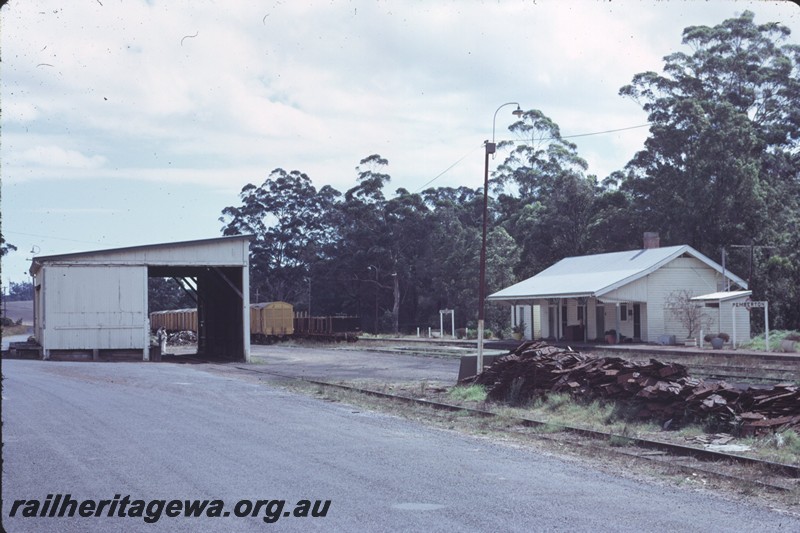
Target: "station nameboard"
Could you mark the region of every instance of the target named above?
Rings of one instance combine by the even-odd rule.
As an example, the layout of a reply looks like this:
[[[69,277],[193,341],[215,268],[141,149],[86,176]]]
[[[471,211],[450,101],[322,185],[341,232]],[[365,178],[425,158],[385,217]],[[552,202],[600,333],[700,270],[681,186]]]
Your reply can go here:
[[[734,307],[743,307],[748,309],[757,308],[765,308],[767,305],[767,301],[744,301],[740,302],[733,302],[732,305]]]

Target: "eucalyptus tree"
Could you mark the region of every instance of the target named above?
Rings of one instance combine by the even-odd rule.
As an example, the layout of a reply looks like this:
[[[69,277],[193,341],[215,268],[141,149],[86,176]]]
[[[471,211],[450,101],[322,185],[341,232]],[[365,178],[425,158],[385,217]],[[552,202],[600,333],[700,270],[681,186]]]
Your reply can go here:
[[[635,217],[646,228],[660,232],[664,242],[689,244],[717,258],[721,247],[732,244],[774,245],[773,264],[780,265],[795,252],[785,232],[796,223],[800,206],[800,182],[798,150],[800,141],[800,47],[788,43],[790,29],[776,22],[756,24],[752,12],[745,12],[714,27],[694,26],[684,29],[683,42],[692,52],[676,52],[666,57],[662,75],[651,71],[638,74],[619,93],[641,104],[652,125],[645,146],[629,163],[621,188],[630,198]],[[767,295],[774,280],[756,276],[752,284],[756,291]],[[797,316],[800,300],[794,292],[793,312],[785,312],[784,316]],[[776,268],[783,274],[796,278],[797,262],[792,269]],[[746,267],[740,262],[732,266],[741,272]],[[775,293],[772,297],[783,301],[785,297]]]
[[[497,226],[488,234],[487,243],[487,285],[488,293],[499,291],[515,283],[518,279],[514,271],[520,261],[520,250],[514,240],[502,226]],[[487,329],[496,333],[502,332],[511,326],[509,308],[503,305],[488,304],[486,308],[486,317]]]
[[[429,210],[421,196],[402,188],[395,191],[394,197],[386,202],[384,213],[386,232],[383,248],[393,264],[393,302],[392,316],[394,333],[398,332],[400,320],[410,325],[419,325],[419,280],[426,275],[427,265],[425,261],[426,251],[435,246],[429,237],[430,225],[428,220]]]
[[[392,179],[387,172],[388,160],[376,153],[360,160],[355,169],[357,173],[357,184],[345,192],[342,201],[337,204],[330,216],[337,231],[337,238],[331,245],[327,254],[329,258],[327,272],[332,281],[337,281],[328,288],[338,294],[344,308],[368,317],[372,316],[369,310],[373,302],[378,306],[383,292],[381,275],[391,274],[391,264],[381,252],[386,231],[383,216],[386,200],[383,189]],[[368,329],[376,329],[378,324],[372,323]]]
[[[425,210],[420,198],[400,188],[392,198],[387,199],[384,190],[391,178],[387,171],[389,161],[378,154],[373,154],[362,159],[356,168],[357,184],[345,193],[342,202],[338,203],[332,216],[336,221],[338,236],[330,251],[330,265],[339,280],[339,288],[348,308],[358,308],[364,317],[373,317],[371,310],[374,302],[377,316],[366,322],[373,322],[369,329],[398,331],[401,315],[413,314],[413,299],[406,298],[408,291],[414,288],[415,264],[414,257],[424,237],[422,222]],[[388,317],[388,327],[380,327],[384,316]],[[401,300],[407,305],[401,311]]]
[[[254,301],[287,301],[295,304],[307,301],[308,278],[312,264],[318,260],[324,246],[335,238],[335,229],[326,224],[326,215],[341,194],[327,185],[318,192],[307,175],[297,170],[289,171],[279,168],[274,170],[259,187],[248,183],[240,193],[241,205],[225,207],[219,220],[225,224],[223,235],[252,234],[256,237],[251,245],[251,289],[254,293]]]
[[[6,242],[1,232],[0,234],[0,256],[4,256],[8,253],[12,251],[16,251],[17,247],[12,244]]]
[[[565,256],[578,255],[592,251],[590,233],[593,217],[593,204],[597,189],[595,178],[586,176],[587,164],[578,154],[576,145],[561,137],[559,126],[539,110],[531,110],[524,113],[521,120],[508,127],[515,140],[500,142],[499,147],[514,146],[510,153],[494,174],[492,180],[493,190],[499,193],[496,210],[508,232],[522,248],[521,260],[516,272],[521,277],[532,275]]]
[[[625,179],[623,171],[616,171],[599,183],[599,190],[595,198],[593,219],[590,230],[591,239],[598,252],[610,252],[635,249],[642,246],[642,233],[648,229],[636,216],[631,195],[619,187]]]
[[[694,53],[675,52],[665,58],[664,74],[648,72],[638,74],[619,92],[641,104],[652,124],[645,146],[627,166],[631,171],[624,185],[633,196],[644,220],[662,226],[661,233],[669,241],[686,242],[700,249],[707,249],[743,239],[761,239],[771,226],[771,211],[772,195],[796,181],[797,169],[785,164],[800,139],[800,83],[798,79],[798,59],[800,51],[796,45],[778,45],[789,36],[789,29],[776,23],[755,25],[753,13],[746,12],[715,27],[695,26],[684,29],[683,41]]]
[[[436,323],[440,309],[453,309],[458,327],[474,327],[477,318],[478,302],[479,258],[481,243],[482,205],[482,191],[465,187],[453,188],[443,187],[423,190],[422,198],[429,210],[426,219],[427,228],[425,236],[428,243],[424,255],[420,260],[423,274],[418,278],[420,319]]]

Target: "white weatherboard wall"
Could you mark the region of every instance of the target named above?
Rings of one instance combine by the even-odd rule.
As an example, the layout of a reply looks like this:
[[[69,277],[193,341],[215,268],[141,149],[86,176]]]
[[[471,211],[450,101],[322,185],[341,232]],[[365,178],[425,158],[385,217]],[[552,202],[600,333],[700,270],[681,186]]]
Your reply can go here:
[[[676,287],[687,290],[694,296],[716,291],[718,283],[722,281],[722,277],[715,271],[706,267],[699,261],[693,258],[678,258],[653,274],[650,281],[652,298],[649,302],[649,319],[652,330],[656,332],[660,331],[668,335],[675,335],[677,339],[687,338],[687,329],[666,309],[666,300]],[[714,328],[719,327],[715,323]]]
[[[730,336],[733,342],[734,331],[737,343],[749,341],[751,333],[750,327],[751,321],[751,312],[742,307],[733,307],[733,302],[729,301],[720,303],[720,309],[721,323],[719,327],[719,332],[725,332]],[[764,309],[758,309],[759,317],[763,316]],[[712,331],[708,333],[719,333],[716,331]]]
[[[636,302],[644,302],[642,321],[642,336],[645,341],[655,342],[661,334],[674,335],[679,339],[686,338],[687,332],[677,319],[672,316],[666,308],[666,302],[671,293],[678,289],[685,290],[695,296],[715,291],[718,283],[722,280],[721,275],[696,258],[690,257],[678,257],[652,273],[630,284],[602,296],[601,300],[627,303],[631,305]],[[608,306],[606,310],[606,329],[613,328],[615,313],[613,307]],[[627,322],[621,325],[621,332],[627,336],[632,335],[632,323]],[[716,313],[709,313],[715,320],[714,328],[718,326]]]
[[[511,307],[511,324],[514,325],[515,317],[517,322],[524,321],[525,325],[525,330],[522,336],[527,339],[532,339],[541,338],[542,334],[541,315],[541,309],[539,305],[523,305],[515,305]]]
[[[47,321],[43,329],[45,336],[42,343],[43,349],[144,349],[149,340],[143,332],[142,325],[147,317],[147,269],[143,266],[118,266],[112,269],[99,266],[75,265],[53,265],[43,270],[47,289],[43,302]]]

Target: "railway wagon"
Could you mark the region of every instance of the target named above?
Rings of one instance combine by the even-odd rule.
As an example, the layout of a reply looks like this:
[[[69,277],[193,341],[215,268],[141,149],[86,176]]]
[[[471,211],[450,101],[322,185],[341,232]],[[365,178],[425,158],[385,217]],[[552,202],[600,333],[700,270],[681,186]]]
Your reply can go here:
[[[292,337],[300,337],[353,342],[357,341],[360,333],[360,318],[352,316],[310,316],[306,313],[295,313],[292,304],[284,302],[270,302],[266,303],[251,304],[250,317],[251,341],[257,343],[270,343],[283,338]],[[197,308],[154,312],[150,314],[151,331],[155,332],[162,327],[171,333],[182,331],[198,332]]]
[[[344,340],[351,342],[357,341],[360,333],[360,318],[351,316],[334,316],[314,317],[310,316],[306,313],[295,313],[294,326],[296,336],[317,338],[337,341]]]
[[[190,331],[198,332],[197,315],[197,308],[185,309],[152,312],[150,315],[150,323],[151,331],[156,331],[162,327],[169,332]]]
[[[291,304],[284,302],[270,302],[266,303],[251,304],[250,309],[250,324],[251,338],[257,342],[268,342],[294,334],[294,309]]]

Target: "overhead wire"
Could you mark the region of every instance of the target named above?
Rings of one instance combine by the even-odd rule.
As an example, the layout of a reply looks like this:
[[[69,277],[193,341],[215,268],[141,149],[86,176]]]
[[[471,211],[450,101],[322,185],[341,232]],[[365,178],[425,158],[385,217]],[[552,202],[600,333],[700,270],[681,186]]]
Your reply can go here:
[[[7,231],[3,234],[20,235],[31,237],[34,237],[53,240],[73,242],[87,244],[104,244],[100,241],[93,241],[81,240],[58,237],[29,233],[14,231]]]
[[[578,134],[562,136],[561,138],[570,138],[590,136],[611,133],[647,127],[651,125],[651,123],[648,123],[640,125],[627,127],[590,133]],[[540,139],[543,140],[549,140],[547,139]]]
[[[418,188],[417,193],[446,173],[465,159],[469,156],[475,151],[479,148],[483,147],[482,143],[471,150],[436,176]]]
[[[619,132],[651,126],[650,122],[645,124],[595,132],[569,135],[565,135],[558,137],[544,137],[531,140],[537,142],[552,140],[574,138],[591,136]],[[419,192],[455,167],[475,151],[476,149],[485,146],[482,144],[477,147],[472,149],[466,154],[430,180],[418,188],[416,192]],[[502,142],[522,142],[518,140],[509,140],[499,141]]]

